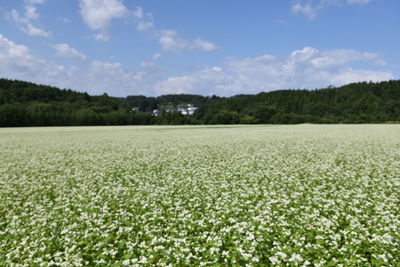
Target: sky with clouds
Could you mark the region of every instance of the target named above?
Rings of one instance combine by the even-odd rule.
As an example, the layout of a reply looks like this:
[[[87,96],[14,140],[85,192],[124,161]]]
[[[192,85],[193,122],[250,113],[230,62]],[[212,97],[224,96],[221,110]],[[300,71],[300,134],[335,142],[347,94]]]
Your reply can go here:
[[[199,1],[171,0],[0,0],[0,77],[23,80],[96,94],[108,93],[113,96],[142,95],[150,96],[181,93],[228,96],[239,94],[250,94],[281,89],[310,89],[341,85],[359,81],[380,81],[400,78],[400,35],[399,0],[234,0],[205,0]]]

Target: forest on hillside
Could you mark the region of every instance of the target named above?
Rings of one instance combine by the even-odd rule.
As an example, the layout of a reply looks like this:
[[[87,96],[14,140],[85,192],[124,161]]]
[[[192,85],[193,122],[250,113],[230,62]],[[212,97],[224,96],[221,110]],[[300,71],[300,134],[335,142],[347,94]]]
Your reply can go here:
[[[0,127],[29,126],[112,125],[215,124],[270,124],[325,123],[400,123],[400,81],[396,80],[376,83],[368,82],[354,83],[336,88],[328,88],[313,90],[282,90],[270,92],[264,92],[254,95],[238,95],[230,97],[207,96],[183,94],[177,95],[165,95],[156,97],[136,96],[128,96],[124,98],[111,97],[106,94],[95,96],[66,89],[62,90],[57,88],[23,81],[0,79]],[[179,109],[188,105],[194,106],[198,108],[192,116],[182,114]],[[159,110],[158,116],[154,116],[153,110]]]

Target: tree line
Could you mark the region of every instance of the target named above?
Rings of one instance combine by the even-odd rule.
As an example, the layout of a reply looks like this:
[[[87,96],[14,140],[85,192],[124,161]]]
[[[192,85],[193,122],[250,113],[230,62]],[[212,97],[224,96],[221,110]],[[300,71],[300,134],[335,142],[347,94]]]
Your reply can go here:
[[[209,124],[258,124],[262,123],[281,124],[314,123],[375,123],[400,122],[400,81],[391,81],[375,83],[369,82],[354,83],[336,88],[332,87],[314,90],[282,90],[270,92],[265,92],[254,95],[238,95],[230,97],[207,96],[182,94],[178,95],[165,95],[156,97],[136,96],[128,96],[124,98],[111,97],[106,94],[95,96],[66,89],[62,90],[55,87],[34,84],[29,82],[4,79],[0,79],[0,127],[29,126],[118,125]],[[192,116],[186,116],[174,111],[176,107],[183,106],[191,104],[199,108]],[[163,112],[158,116],[152,116],[153,109],[159,109],[171,112]]]

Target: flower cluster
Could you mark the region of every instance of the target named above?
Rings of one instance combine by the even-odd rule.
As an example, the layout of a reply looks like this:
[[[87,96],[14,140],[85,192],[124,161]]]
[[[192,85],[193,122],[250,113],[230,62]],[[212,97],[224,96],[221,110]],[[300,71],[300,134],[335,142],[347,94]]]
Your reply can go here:
[[[94,127],[11,129],[0,129],[0,266],[31,266],[173,266],[177,265],[210,266],[232,265],[249,266],[281,265],[286,266],[396,266],[400,260],[400,127],[396,125],[301,125],[291,126],[177,127]]]

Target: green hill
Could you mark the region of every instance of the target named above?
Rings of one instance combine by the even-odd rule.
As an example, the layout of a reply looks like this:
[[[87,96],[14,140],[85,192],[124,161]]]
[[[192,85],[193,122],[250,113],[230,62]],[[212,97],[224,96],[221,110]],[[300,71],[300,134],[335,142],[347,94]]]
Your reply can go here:
[[[400,122],[400,81],[391,81],[376,83],[355,83],[336,88],[329,88],[314,90],[283,90],[260,93],[256,95],[238,95],[230,97],[205,96],[184,94],[176,95],[165,95],[157,97],[131,96],[124,98],[111,97],[106,94],[95,96],[69,90],[63,90],[53,87],[34,84],[29,82],[0,79],[0,127],[25,126],[87,125],[89,125],[192,124],[280,123],[375,123]],[[178,107],[186,107],[189,103],[199,108],[193,116],[185,116],[177,112]],[[157,118],[150,113],[156,108],[163,112]]]
[[[143,114],[133,114],[129,105],[120,99],[109,96],[105,94],[98,96],[91,96],[86,93],[81,93],[70,90],[61,90],[57,88],[48,86],[34,84],[29,82],[0,79],[0,126],[48,126],[71,125],[113,125],[136,124],[146,124],[150,123],[151,116]]]
[[[367,123],[400,122],[400,81],[386,81],[388,82],[372,83],[363,82],[351,84],[337,88],[332,88],[313,90],[283,90],[257,94],[258,95],[242,95],[226,98],[216,98],[201,106],[196,115],[198,119],[210,123],[324,123]]]

